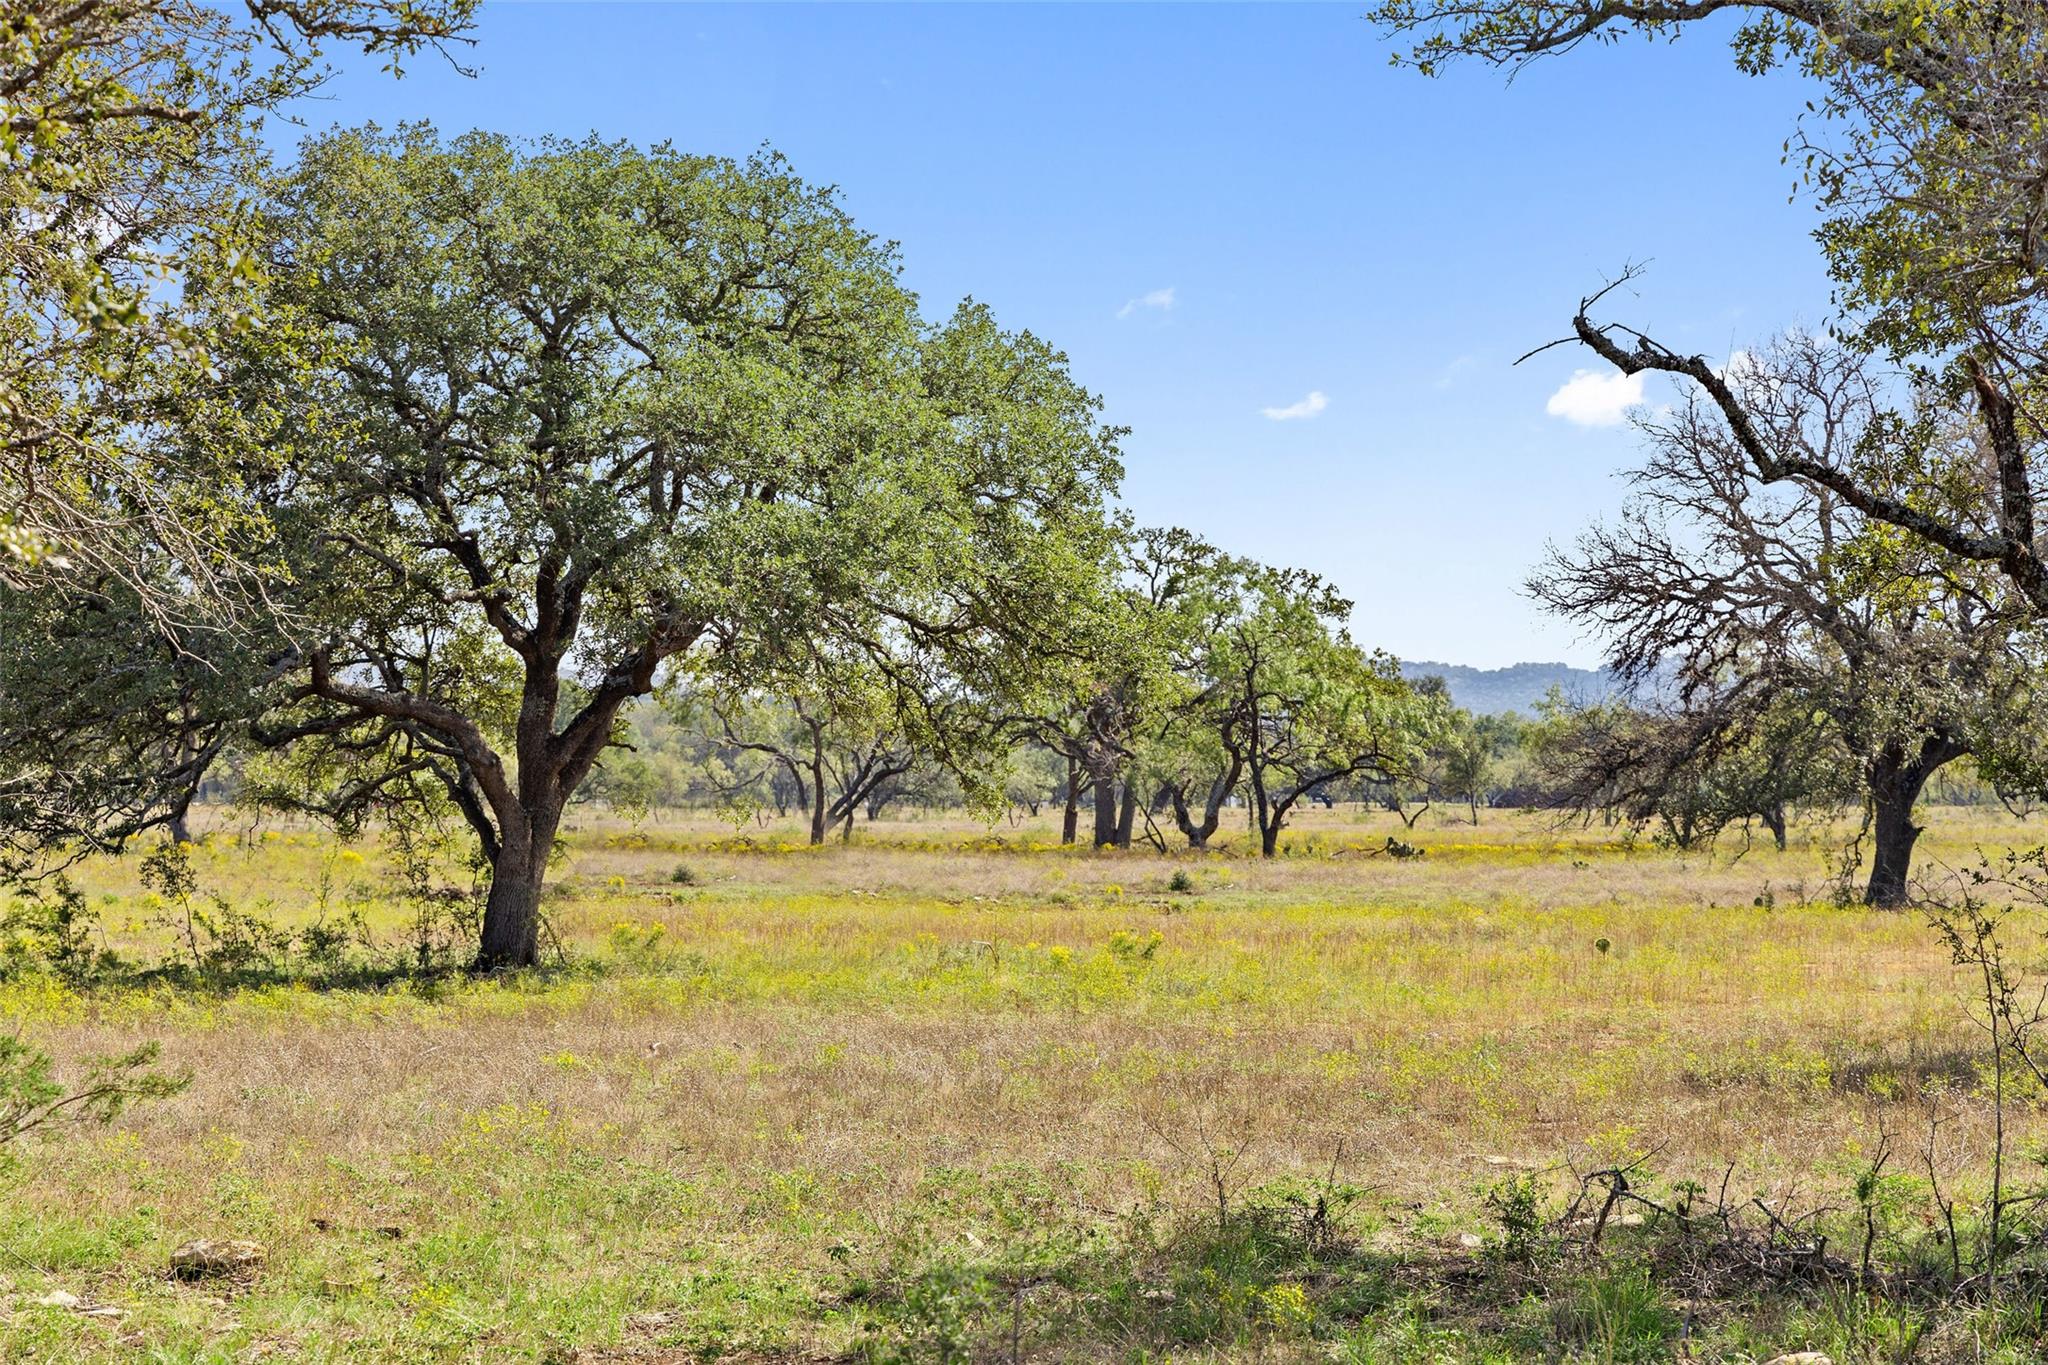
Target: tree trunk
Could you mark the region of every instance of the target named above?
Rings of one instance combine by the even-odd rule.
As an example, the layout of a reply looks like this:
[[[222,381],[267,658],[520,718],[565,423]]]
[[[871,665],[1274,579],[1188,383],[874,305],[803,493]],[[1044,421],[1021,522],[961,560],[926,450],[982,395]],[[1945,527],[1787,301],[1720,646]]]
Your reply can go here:
[[[1074,844],[1077,835],[1080,792],[1080,766],[1077,759],[1071,755],[1066,755],[1067,772],[1061,841],[1063,846]]]
[[[821,732],[814,730],[814,740],[812,760],[809,766],[811,777],[810,785],[812,798],[809,843],[815,846],[824,844],[828,827],[828,811],[825,788]]]
[[[1265,769],[1261,747],[1261,724],[1256,703],[1254,700],[1247,732],[1250,744],[1247,766],[1253,798],[1252,805],[1256,828],[1260,836],[1262,856],[1274,857],[1278,834],[1278,821],[1270,818],[1269,799],[1264,777]]]
[[[179,845],[187,845],[194,842],[190,829],[188,817],[188,806],[181,804],[172,814],[167,824],[167,831],[173,843]]]
[[[1110,847],[1116,844],[1119,809],[1118,755],[1103,748],[1098,748],[1091,752],[1089,765],[1092,782],[1092,801],[1094,817],[1093,842],[1096,848]]]
[[[1113,780],[1098,775],[1093,784],[1093,844],[1098,848],[1115,846],[1118,820],[1117,783]]]
[[[489,972],[529,967],[538,965],[541,890],[560,814],[528,818],[526,831],[507,830],[492,866],[492,877],[484,911],[476,970]]]
[[[1210,818],[1203,826],[1195,823],[1188,808],[1184,786],[1169,783],[1167,790],[1176,825],[1186,840],[1190,850],[1201,851],[1206,849],[1208,839],[1214,831],[1214,812],[1210,812]]]
[[[1116,847],[1127,850],[1131,847],[1137,803],[1137,793],[1134,781],[1126,781],[1123,785],[1116,831]]]
[[[1785,809],[1782,803],[1773,803],[1762,812],[1761,818],[1771,833],[1777,850],[1783,852],[1787,847],[1787,819]]]
[[[1211,782],[1205,796],[1202,821],[1198,824],[1194,822],[1187,805],[1185,787],[1169,783],[1163,790],[1169,799],[1178,828],[1187,839],[1191,850],[1206,850],[1209,840],[1219,828],[1225,805],[1237,788],[1243,772],[1243,757],[1231,749],[1229,763],[1221,774]]]
[[[1864,898],[1867,905],[1880,908],[1900,908],[1908,903],[1911,854],[1921,830],[1912,820],[1913,808],[1926,776],[1915,765],[1906,763],[1890,748],[1873,764],[1871,776],[1872,826],[1875,847],[1872,867]]]
[[[1865,903],[1878,908],[1900,908],[1909,903],[1909,879],[1912,851],[1922,828],[1913,823],[1913,809],[1926,782],[1942,765],[1966,752],[1968,746],[1941,735],[1929,735],[1910,758],[1904,746],[1896,742],[1886,745],[1871,762],[1869,776],[1874,854],[1870,878],[1866,888]]]
[[[1298,794],[1275,794],[1268,791],[1264,781],[1263,766],[1255,762],[1250,766],[1256,802],[1256,815],[1262,857],[1275,858],[1278,852],[1278,842],[1290,809]]]

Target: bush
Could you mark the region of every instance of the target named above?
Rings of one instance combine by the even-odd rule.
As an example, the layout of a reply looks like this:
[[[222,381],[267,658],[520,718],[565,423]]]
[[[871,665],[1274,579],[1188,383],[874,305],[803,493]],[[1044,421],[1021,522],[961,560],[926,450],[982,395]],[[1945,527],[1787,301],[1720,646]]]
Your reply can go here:
[[[1527,1175],[1502,1181],[1486,1192],[1485,1203],[1501,1230],[1497,1250],[1502,1259],[1517,1264],[1534,1263],[1556,1249],[1556,1237],[1544,1208],[1542,1196],[1535,1176]]]
[[[47,972],[74,986],[87,984],[118,968],[118,959],[101,945],[99,917],[69,880],[59,875],[46,885],[30,885],[0,916],[0,977],[25,970]]]

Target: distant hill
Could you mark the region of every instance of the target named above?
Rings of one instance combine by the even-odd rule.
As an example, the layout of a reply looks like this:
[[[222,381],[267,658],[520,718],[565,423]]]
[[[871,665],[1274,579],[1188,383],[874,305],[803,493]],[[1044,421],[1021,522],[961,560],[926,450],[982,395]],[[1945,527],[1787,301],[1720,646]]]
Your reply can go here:
[[[1532,714],[1536,703],[1554,686],[1561,687],[1567,698],[1582,702],[1596,702],[1619,690],[1616,680],[1607,671],[1582,669],[1558,662],[1525,662],[1490,670],[1430,661],[1402,661],[1402,674],[1411,679],[1434,675],[1445,677],[1454,704],[1478,714],[1495,714],[1511,711]]]

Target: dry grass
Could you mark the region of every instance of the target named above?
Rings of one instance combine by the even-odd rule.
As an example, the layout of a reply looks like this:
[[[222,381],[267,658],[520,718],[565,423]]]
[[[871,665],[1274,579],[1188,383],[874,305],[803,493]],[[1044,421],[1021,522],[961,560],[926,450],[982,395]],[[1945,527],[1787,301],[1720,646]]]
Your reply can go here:
[[[1884,1123],[1913,1128],[1932,1105],[1959,1112],[1949,1131],[1964,1141],[1985,1119],[1952,974],[1920,920],[1820,902],[1834,836],[1736,858],[1621,850],[1596,830],[1562,833],[1530,818],[1421,827],[1422,860],[1362,856],[1400,825],[1339,811],[1306,821],[1291,858],[1096,856],[1047,849],[1050,827],[1000,831],[1002,849],[957,823],[893,824],[848,848],[786,849],[788,830],[751,831],[753,850],[713,825],[585,822],[558,877],[550,918],[579,968],[522,980],[368,992],[107,990],[78,994],[40,977],[0,983],[0,1013],[62,1057],[109,1051],[152,1037],[196,1079],[187,1095],[29,1153],[0,1210],[0,1358],[111,1359],[146,1345],[162,1359],[501,1359],[656,1341],[722,1351],[844,1352],[869,1339],[847,1286],[937,1248],[980,1245],[1023,1228],[1197,1208],[1288,1174],[1367,1187],[1358,1234],[1414,1247],[1485,1230],[1479,1193],[1506,1171],[1650,1153],[1669,1176],[1721,1172],[1762,1190],[1839,1185]],[[199,861],[206,886],[303,920],[325,871],[329,909],[352,903],[387,932],[402,920],[373,847],[358,860],[305,830],[213,840]],[[169,1247],[198,1234],[254,1237],[272,1248],[271,1269],[245,1294],[211,1298],[160,1280]],[[161,937],[130,860],[88,866],[81,883],[130,953]],[[1927,851],[1952,861],[2029,831],[1987,818],[1942,818]],[[115,1323],[30,1306],[50,1286],[131,1310]],[[1278,1327],[1216,1357],[1297,1359]]]

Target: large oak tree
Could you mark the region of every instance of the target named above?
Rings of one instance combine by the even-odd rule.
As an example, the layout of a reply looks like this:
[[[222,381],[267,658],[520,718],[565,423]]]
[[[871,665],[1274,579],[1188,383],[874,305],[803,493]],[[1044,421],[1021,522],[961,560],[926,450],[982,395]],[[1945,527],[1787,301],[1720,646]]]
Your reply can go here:
[[[769,656],[832,644],[905,687],[986,693],[1047,675],[1064,633],[1060,614],[1104,575],[1114,539],[1104,506],[1120,475],[1113,432],[1054,350],[969,303],[934,325],[900,281],[894,248],[857,229],[834,199],[767,154],[743,163],[593,141],[526,146],[481,133],[444,141],[430,130],[340,132],[311,142],[267,209],[266,315],[312,339],[316,365],[280,364],[275,346],[253,347],[210,398],[266,436],[242,477],[271,508],[264,630],[272,647],[237,741],[283,754],[261,774],[272,797],[339,817],[431,790],[469,824],[492,871],[477,962],[488,970],[536,961],[543,877],[566,804],[605,753],[624,704],[655,689],[678,662],[724,651]]]
[[[1726,817],[1760,816],[1782,837],[1786,790],[1818,797],[1809,755],[1830,754],[1845,774],[1833,787],[1867,799],[1875,848],[1865,900],[1894,907],[1907,900],[1916,802],[1929,777],[1953,759],[2015,742],[2004,713],[2026,653],[2002,608],[1998,575],[1955,562],[1861,514],[1826,488],[1757,485],[1740,442],[1719,407],[1696,396],[1665,412],[1639,420],[1647,457],[1629,476],[1633,495],[1619,519],[1588,529],[1570,549],[1555,549],[1528,585],[1538,601],[1603,637],[1615,675],[1647,688],[1652,716],[1622,716],[1626,724],[1581,728],[1583,767],[1577,785],[1641,811],[1681,808],[1687,832]],[[1730,368],[1757,435],[1790,458],[1826,461],[1880,442],[1894,415],[1891,396],[1865,357],[1849,349],[1794,336]]]

